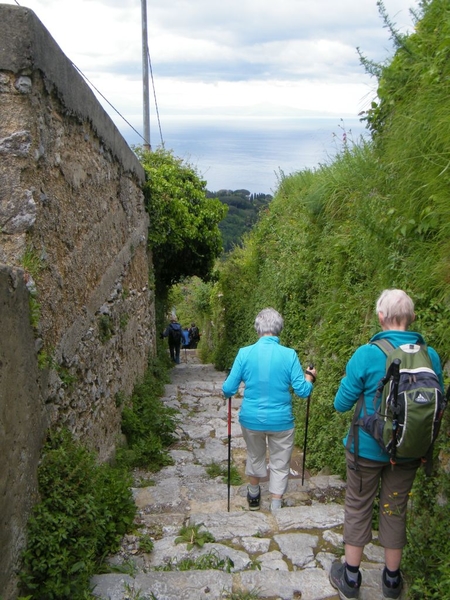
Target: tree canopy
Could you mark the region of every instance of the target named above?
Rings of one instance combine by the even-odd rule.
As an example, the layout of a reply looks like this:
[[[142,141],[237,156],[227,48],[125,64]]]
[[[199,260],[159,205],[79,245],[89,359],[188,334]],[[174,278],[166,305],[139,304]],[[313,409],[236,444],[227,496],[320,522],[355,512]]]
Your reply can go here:
[[[223,241],[224,251],[228,252],[241,243],[243,238],[244,234],[250,232],[253,227],[256,223],[262,210],[267,207],[272,199],[272,196],[264,193],[251,193],[247,190],[243,189],[233,191],[223,189],[216,192],[207,192],[208,197],[217,197],[221,203],[228,206],[228,211],[225,217],[219,224],[219,228],[221,232]]]
[[[135,151],[145,170],[147,177],[144,189],[146,208],[150,216],[149,243],[152,250],[156,284],[167,287],[189,276],[197,276],[206,280],[210,276],[216,259],[222,253],[222,240],[218,225],[225,216],[228,209],[215,198],[208,198],[206,194],[206,182],[202,180],[193,166],[174,156],[172,152],[161,148],[151,152],[138,147]]]

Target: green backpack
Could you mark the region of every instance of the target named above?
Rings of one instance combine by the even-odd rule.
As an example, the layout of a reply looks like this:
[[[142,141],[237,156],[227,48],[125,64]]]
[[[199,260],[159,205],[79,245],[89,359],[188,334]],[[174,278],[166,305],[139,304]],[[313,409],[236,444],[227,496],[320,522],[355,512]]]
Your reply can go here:
[[[395,464],[397,459],[420,459],[424,462],[432,458],[433,444],[439,432],[440,425],[446,404],[446,400],[442,392],[438,376],[433,369],[426,344],[405,344],[396,348],[386,339],[370,342],[381,349],[386,355],[386,374],[379,383],[374,399],[374,414],[368,416],[363,395],[358,400],[353,421],[353,433],[349,438],[349,445],[354,438],[355,459],[357,460],[357,426],[371,435],[378,441],[381,448],[389,454],[391,463]],[[363,410],[363,418],[358,417]]]

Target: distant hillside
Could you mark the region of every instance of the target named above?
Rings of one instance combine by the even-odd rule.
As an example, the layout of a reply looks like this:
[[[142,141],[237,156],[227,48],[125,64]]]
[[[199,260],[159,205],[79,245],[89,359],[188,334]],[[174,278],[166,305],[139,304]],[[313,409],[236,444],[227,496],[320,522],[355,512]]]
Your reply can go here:
[[[244,234],[252,229],[258,218],[260,211],[269,204],[273,197],[269,194],[259,193],[253,194],[244,189],[234,191],[230,190],[220,190],[216,192],[207,191],[207,197],[212,198],[218,198],[221,202],[229,207],[228,214],[219,224],[219,228],[222,234],[223,239],[224,251],[229,252],[234,246],[239,245]]]

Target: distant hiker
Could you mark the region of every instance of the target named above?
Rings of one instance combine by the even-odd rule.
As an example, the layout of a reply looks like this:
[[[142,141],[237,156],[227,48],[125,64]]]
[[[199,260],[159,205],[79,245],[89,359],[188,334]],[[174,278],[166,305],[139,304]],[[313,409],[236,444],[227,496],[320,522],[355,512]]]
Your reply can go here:
[[[168,336],[168,340],[170,355],[172,361],[179,365],[180,361],[180,350],[182,339],[182,332],[181,325],[179,324],[175,315],[172,315],[169,324],[164,331],[162,335],[164,338]]]
[[[375,438],[359,426],[350,430],[349,435],[345,438],[347,469],[347,483],[345,503],[344,535],[345,547],[345,565],[338,561],[333,563],[330,574],[330,582],[339,592],[340,598],[358,598],[362,578],[359,570],[364,547],[372,538],[372,513],[374,500],[379,490],[379,542],[384,548],[385,565],[382,574],[383,598],[398,599],[402,593],[403,583],[400,567],[403,547],[406,543],[406,511],[409,494],[418,468],[421,462],[420,458],[397,458],[394,465],[389,463],[392,457],[382,449]],[[334,401],[334,408],[341,413],[351,410],[357,403],[361,395],[363,407],[355,419],[375,414],[374,399],[379,384],[386,372],[386,354],[378,344],[381,340],[387,340],[396,348],[404,345],[409,353],[413,353],[415,345],[425,345],[422,335],[407,329],[415,319],[413,300],[403,291],[396,289],[383,290],[376,304],[376,312],[382,331],[371,338],[370,343],[359,347],[347,363],[345,376],[342,380]],[[431,361],[431,371],[437,374],[438,396],[443,389],[442,370],[439,357],[434,348],[428,347],[428,354]],[[422,395],[420,402],[428,402]]]
[[[282,498],[287,488],[291,457],[294,443],[294,421],[290,388],[292,387],[296,395],[304,399],[311,394],[317,371],[313,368],[304,375],[296,351],[279,344],[279,336],[283,328],[283,317],[273,308],[266,308],[257,315],[254,326],[260,339],[254,344],[240,349],[229,374],[222,387],[225,397],[229,398],[237,392],[241,381],[245,383],[244,396],[239,415],[239,420],[247,447],[246,473],[249,477],[247,499],[250,510],[260,510],[260,479],[267,476],[266,451],[268,446],[270,477],[269,489],[272,495],[271,510],[275,511],[281,507]]]
[[[186,327],[182,329],[182,348],[185,349],[189,348],[190,344],[190,342],[189,329]]]
[[[193,349],[197,348],[197,346],[200,340],[200,333],[198,328],[193,321],[190,328],[189,327],[190,344],[190,348],[194,348]]]

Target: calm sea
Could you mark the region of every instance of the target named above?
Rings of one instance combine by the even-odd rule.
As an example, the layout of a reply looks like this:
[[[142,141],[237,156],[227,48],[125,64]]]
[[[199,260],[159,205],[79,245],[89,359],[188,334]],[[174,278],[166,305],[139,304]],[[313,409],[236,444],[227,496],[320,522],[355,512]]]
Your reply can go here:
[[[198,172],[207,182],[207,189],[211,191],[222,189],[246,189],[253,193],[275,193],[280,171],[287,175],[306,168],[313,168],[331,161],[333,156],[342,149],[344,134],[355,141],[366,132],[364,125],[357,119],[342,120],[337,117],[317,118],[306,117],[293,119],[257,118],[217,120],[210,119],[161,121],[161,129],[165,147],[173,150],[175,155],[195,166]],[[153,149],[161,144],[161,138],[158,127],[151,123],[156,130],[150,134]],[[126,140],[131,144],[140,144],[138,140]]]

